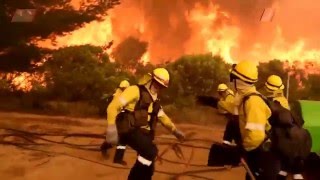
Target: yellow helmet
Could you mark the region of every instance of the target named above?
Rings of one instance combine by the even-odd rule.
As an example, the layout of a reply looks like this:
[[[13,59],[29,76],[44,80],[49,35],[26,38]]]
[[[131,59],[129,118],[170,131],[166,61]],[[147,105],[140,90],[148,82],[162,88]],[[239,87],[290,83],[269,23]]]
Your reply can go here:
[[[282,81],[280,77],[276,75],[272,75],[270,76],[269,76],[266,83],[265,82],[265,86],[268,87],[266,88],[272,91],[281,90],[285,89],[284,88],[283,82]]]
[[[124,80],[120,82],[119,87],[120,88],[126,88],[130,86],[130,83],[126,80]]]
[[[222,91],[226,91],[228,89],[227,85],[222,83],[223,84],[219,84],[218,87],[217,91],[222,92]]]
[[[151,75],[153,80],[157,81],[157,82],[165,87],[168,87],[170,78],[169,72],[164,68],[157,68],[155,69],[154,69]]]
[[[251,61],[242,61],[237,64],[234,64],[232,67],[230,74],[230,81],[233,81],[233,79],[240,79],[245,82],[249,83],[253,83],[252,84],[258,81],[258,69],[256,65]]]

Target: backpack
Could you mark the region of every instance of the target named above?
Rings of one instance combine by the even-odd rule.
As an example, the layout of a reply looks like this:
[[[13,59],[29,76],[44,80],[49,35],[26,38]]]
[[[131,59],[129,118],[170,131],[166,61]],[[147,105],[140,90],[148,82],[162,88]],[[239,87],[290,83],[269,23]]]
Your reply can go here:
[[[245,102],[252,96],[258,96],[263,99],[266,104],[267,104],[271,111],[271,115],[268,120],[271,126],[271,130],[267,134],[267,138],[271,139],[271,151],[275,152],[280,155],[289,158],[306,158],[310,152],[312,144],[311,137],[310,133],[305,129],[301,126],[301,121],[303,121],[296,116],[289,110],[281,106],[281,104],[277,101],[273,101],[258,93],[253,93],[246,95],[243,99],[243,106],[245,109]]]
[[[266,97],[259,93],[252,93],[245,96],[244,97],[242,102],[243,104],[243,108],[245,108],[245,104],[248,99],[252,96],[257,96],[263,99],[263,100],[267,105],[271,111],[271,115],[269,119],[270,126],[271,125],[272,125],[284,127],[290,127],[297,123],[295,122],[297,122],[296,118],[294,118],[290,110],[287,109],[281,106],[281,104],[277,101],[273,101],[273,100]]]
[[[126,133],[133,129],[138,128],[140,128],[144,126],[149,126],[151,130],[147,132],[150,133],[152,137],[154,136],[157,122],[157,115],[159,111],[161,108],[160,101],[159,99],[155,100],[153,100],[150,94],[144,85],[136,85],[139,89],[139,97],[140,97],[134,108],[134,111],[132,112],[125,110],[121,113],[118,114],[116,122],[117,128],[119,133]],[[152,102],[153,104],[153,110],[150,114],[148,111],[149,106]],[[150,120],[148,120],[149,115],[150,116]]]

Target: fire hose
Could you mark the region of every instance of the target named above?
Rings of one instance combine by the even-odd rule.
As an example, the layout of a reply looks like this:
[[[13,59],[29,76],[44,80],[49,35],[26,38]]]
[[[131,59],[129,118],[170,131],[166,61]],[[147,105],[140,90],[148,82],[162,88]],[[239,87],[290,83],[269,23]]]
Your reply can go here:
[[[10,133],[0,134],[0,144],[11,145],[24,149],[43,152],[52,156],[57,155],[63,155],[72,157],[80,159],[112,168],[129,169],[130,168],[110,165],[103,163],[80,157],[74,156],[64,153],[52,152],[35,148],[27,147],[36,145],[41,146],[48,146],[53,145],[49,143],[64,145],[67,145],[68,147],[78,149],[90,151],[100,151],[99,148],[100,144],[73,144],[64,141],[67,139],[73,137],[81,137],[92,138],[105,139],[105,135],[101,134],[77,133],[44,133],[30,132],[22,130],[6,128],[0,128],[1,129],[15,133]],[[204,177],[195,175],[192,173],[208,172],[225,170],[228,169],[224,167],[218,168],[210,168],[205,170],[197,171],[186,171],[189,166],[207,167],[207,165],[191,164],[191,161],[194,155],[194,148],[210,149],[209,147],[203,146],[195,146],[191,144],[183,143],[179,142],[173,143],[168,143],[157,141],[157,144],[162,145],[169,145],[163,152],[158,155],[157,159],[161,165],[163,160],[170,163],[182,164],[186,165],[182,173],[172,173],[156,170],[155,172],[174,176],[177,178],[183,175],[200,178],[209,179]],[[163,158],[163,155],[171,149],[179,159],[185,160],[185,157],[180,147],[191,147],[191,154],[189,160],[185,162],[179,162],[168,159]],[[3,138],[13,136],[21,138],[25,140],[25,143],[17,142],[13,142],[5,141]],[[194,134],[190,133],[186,135],[186,141],[184,142],[199,141],[208,142],[212,143],[212,141],[192,138]],[[62,142],[51,140],[40,136],[54,136],[63,137]],[[39,139],[48,143],[38,143],[33,139]],[[170,138],[160,137],[156,137],[156,139],[172,139]],[[242,163],[245,167],[247,171],[250,170],[246,168],[245,163]]]

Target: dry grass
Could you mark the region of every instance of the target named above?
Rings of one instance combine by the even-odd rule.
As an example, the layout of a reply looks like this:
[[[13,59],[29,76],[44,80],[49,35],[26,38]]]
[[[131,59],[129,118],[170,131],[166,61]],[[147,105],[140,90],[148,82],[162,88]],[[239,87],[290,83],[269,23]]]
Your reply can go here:
[[[219,115],[216,110],[210,107],[206,107],[198,106],[195,108],[186,108],[178,109],[174,107],[170,106],[169,106],[164,107],[164,108],[166,112],[175,122],[182,123],[195,124],[207,126],[224,126],[226,123],[224,116]]]

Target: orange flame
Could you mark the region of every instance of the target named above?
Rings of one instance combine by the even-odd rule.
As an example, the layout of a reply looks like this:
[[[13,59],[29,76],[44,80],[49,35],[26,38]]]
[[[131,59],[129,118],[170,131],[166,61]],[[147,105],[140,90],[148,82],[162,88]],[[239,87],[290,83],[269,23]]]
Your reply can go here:
[[[150,56],[148,52],[147,52],[141,57],[141,61],[143,65],[146,65],[149,61],[149,57],[150,59],[149,55]]]
[[[12,81],[13,88],[16,90],[21,90],[25,92],[28,92],[32,90],[34,83],[36,83],[44,87],[46,86],[44,74],[36,73],[31,73],[23,72],[21,73],[17,72],[13,72],[15,73],[10,73],[6,74],[6,77],[7,79]]]
[[[67,46],[89,44],[99,46],[103,46],[113,40],[114,45],[105,52],[110,55],[114,47],[129,36],[133,36],[141,40],[148,42],[148,51],[142,56],[141,61],[144,65],[150,62],[156,63],[162,60],[175,59],[182,55],[187,54],[205,53],[210,52],[214,55],[218,54],[230,63],[246,58],[258,61],[274,59],[289,61],[288,68],[294,66],[296,68],[304,70],[306,78],[310,73],[320,73],[319,63],[315,63],[320,57],[320,47],[310,47],[310,42],[318,43],[317,39],[313,40],[304,33],[304,25],[308,25],[309,29],[316,27],[317,22],[298,16],[291,20],[292,16],[297,14],[298,9],[301,15],[306,8],[316,6],[315,2],[310,0],[303,1],[295,0],[273,1],[270,7],[278,9],[273,22],[267,23],[258,23],[258,18],[256,23],[251,24],[254,18],[250,16],[245,18],[252,19],[243,23],[240,18],[241,14],[236,14],[230,9],[213,1],[206,4],[195,3],[193,7],[184,1],[177,1],[175,4],[170,1],[144,0],[137,1],[127,0],[121,0],[121,4],[108,12],[109,15],[104,17],[102,21],[94,21],[64,36],[55,37],[55,42],[48,40],[37,41],[38,45],[42,47],[46,47],[54,49]],[[33,75],[26,74],[14,75],[15,86],[23,88],[30,90],[30,78]],[[81,4],[86,3],[91,3],[87,0],[72,0],[71,4],[77,9],[81,8]],[[306,11],[313,14],[315,20],[320,19],[320,13],[315,12],[317,8]],[[294,34],[289,37],[290,31],[301,28]],[[300,24],[294,26],[295,22],[299,20]],[[155,8],[158,4],[162,7]],[[246,40],[252,40],[247,44]],[[40,77],[35,77],[35,79],[41,79]],[[110,60],[114,61],[111,55]],[[304,63],[297,63],[296,60]],[[37,66],[41,66],[40,62]]]
[[[215,55],[219,54],[229,63],[246,58],[258,61],[274,59],[287,60],[291,62],[295,60],[304,61],[317,61],[320,57],[320,50],[316,48],[309,48],[306,39],[302,38],[289,41],[284,34],[283,29],[288,27],[282,18],[287,16],[289,11],[283,7],[288,6],[288,1],[283,4],[276,1],[270,6],[278,10],[272,23],[255,23],[256,27],[248,26],[243,25],[234,12],[224,6],[211,1],[206,5],[198,3],[190,7],[183,1],[172,6],[178,7],[173,11],[170,7],[170,2],[158,2],[165,7],[162,11],[154,8],[158,1],[152,0],[131,1],[127,0],[122,0],[121,4],[108,12],[109,16],[105,16],[103,21],[93,21],[65,36],[57,37],[55,46],[50,44],[50,40],[38,42],[38,45],[55,48],[74,45],[89,44],[101,46],[113,40],[114,44],[106,53],[111,54],[113,48],[123,40],[129,36],[133,36],[149,43],[148,51],[143,56],[141,60],[145,63],[151,60],[155,63],[163,60],[174,59],[184,54],[206,53],[210,52]],[[258,26],[261,30],[260,34],[248,34],[247,28],[257,28]],[[254,39],[255,41],[249,45],[243,42],[247,39]],[[74,5],[81,0],[73,0]],[[191,35],[180,35],[185,34],[184,29]],[[168,27],[161,27],[164,23]],[[294,0],[295,4],[299,1]],[[266,33],[266,37],[262,36]]]
[[[218,54],[223,57],[226,61],[230,63],[235,62],[231,56],[231,49],[237,45],[237,38],[239,34],[239,29],[235,26],[231,26],[223,22],[223,25],[217,25],[217,21],[222,19],[226,21],[226,22],[231,21],[230,16],[225,12],[221,11],[218,5],[214,5],[210,2],[209,6],[205,7],[200,4],[196,4],[195,8],[191,10],[187,17],[188,21],[191,26],[193,36],[189,40],[186,45],[186,53],[203,53],[210,52],[214,55]],[[212,31],[213,27],[217,31]]]
[[[281,27],[278,26],[276,30],[276,34],[271,44],[269,49],[259,43],[255,44],[254,48],[252,51],[252,55],[257,56],[263,54],[265,59],[269,59],[278,58],[281,60],[289,60],[290,62],[294,62],[295,60],[304,61],[308,61],[312,60],[315,61],[319,59],[320,59],[320,50],[314,49],[306,49],[305,46],[305,40],[301,39],[293,43],[288,43],[283,37]]]

